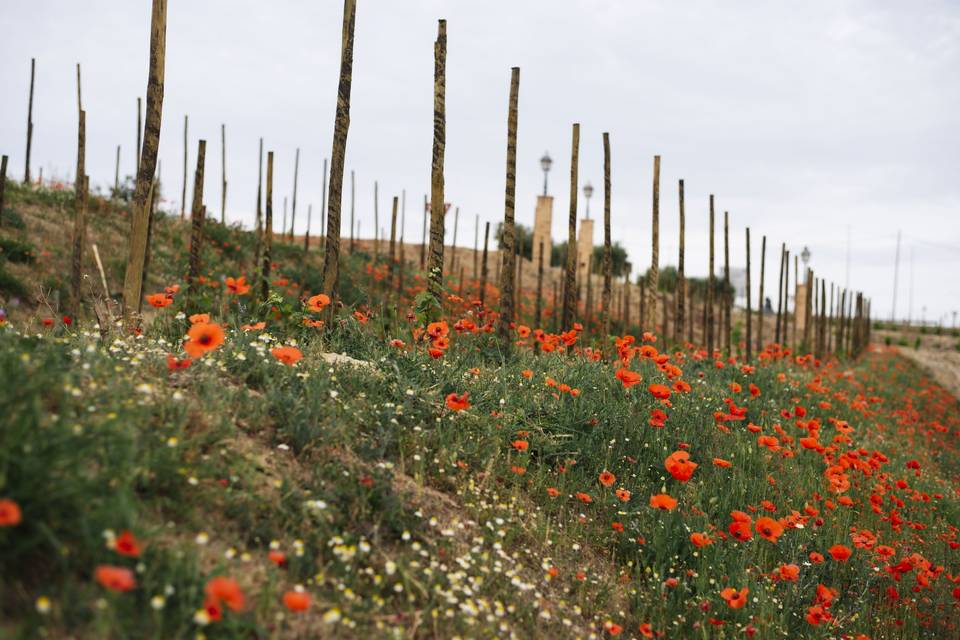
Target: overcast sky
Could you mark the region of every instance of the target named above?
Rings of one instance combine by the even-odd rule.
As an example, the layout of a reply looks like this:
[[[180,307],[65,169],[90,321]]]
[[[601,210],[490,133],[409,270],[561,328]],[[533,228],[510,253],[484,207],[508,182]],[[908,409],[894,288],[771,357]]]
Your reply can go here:
[[[553,156],[554,238],[564,238],[568,211],[571,123],[581,122],[580,179],[593,182],[592,217],[602,216],[602,132],[610,131],[613,169],[612,229],[638,268],[648,267],[653,155],[662,155],[661,264],[677,263],[677,179],[686,179],[688,272],[705,273],[709,193],[715,193],[719,212],[730,210],[732,264],[744,265],[744,226],[751,226],[755,266],[762,234],[768,236],[767,289],[774,289],[780,242],[795,252],[809,245],[814,270],[841,285],[845,282],[848,229],[851,238],[849,284],[873,297],[875,316],[890,316],[897,230],[903,233],[897,316],[906,317],[913,282],[913,317],[935,320],[960,306],[960,2],[847,0],[724,2],[701,0],[359,0],[344,208],[349,211],[349,169],[357,171],[357,210],[365,237],[373,229],[373,181],[379,180],[381,226],[389,211],[390,197],[407,191],[406,238],[419,242],[423,196],[430,190],[433,48],[438,18],[448,19],[446,200],[461,208],[458,244],[473,246],[474,216],[495,222],[503,217],[507,102],[511,66],[521,67],[517,186],[518,222],[530,225],[542,180],[538,159],[546,150]],[[275,217],[282,216],[282,198],[292,192],[294,149],[301,148],[297,228],[304,231],[308,203],[320,210],[323,161],[330,153],[339,65],[342,0],[169,0],[166,78],[160,153],[167,206],[178,209],[183,171],[183,116],[190,114],[190,180],[199,137],[208,140],[205,201],[212,212],[220,209],[220,123],[227,124],[227,219],[251,225],[255,206],[258,137],[275,153]],[[93,185],[112,185],[116,145],[122,145],[121,173],[134,172],[137,96],[146,96],[150,0],[3,0],[4,37],[0,39],[0,144],[14,174],[22,178],[30,57],[37,57],[33,173],[71,179],[76,153],[76,62],[82,64],[84,108],[87,112],[87,169]]]

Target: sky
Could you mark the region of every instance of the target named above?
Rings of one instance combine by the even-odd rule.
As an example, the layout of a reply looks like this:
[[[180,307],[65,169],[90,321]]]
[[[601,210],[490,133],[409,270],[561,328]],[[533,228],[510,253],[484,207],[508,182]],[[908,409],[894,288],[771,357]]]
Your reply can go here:
[[[896,316],[952,324],[960,302],[960,103],[960,3],[950,0],[675,1],[671,0],[358,0],[344,211],[349,212],[349,170],[356,173],[356,210],[364,237],[373,235],[374,181],[379,183],[380,224],[386,228],[392,196],[406,193],[405,239],[419,243],[424,196],[430,188],[433,104],[433,48],[439,18],[448,20],[446,201],[461,209],[457,244],[473,247],[475,216],[494,225],[504,213],[507,102],[511,67],[520,66],[517,186],[517,221],[532,226],[535,200],[544,185],[539,160],[546,150],[555,160],[549,177],[555,241],[564,239],[570,200],[571,124],[581,123],[579,214],[586,208],[581,186],[592,182],[591,217],[603,217],[602,132],[612,138],[612,237],[626,247],[636,271],[650,263],[653,156],[661,155],[660,265],[675,264],[678,244],[678,179],[685,180],[687,273],[700,276],[707,271],[708,196],[715,193],[718,219],[729,210],[732,268],[744,266],[744,227],[751,227],[754,292],[758,286],[760,237],[768,237],[766,290],[774,290],[780,243],[797,255],[807,245],[816,274],[869,295],[876,318],[892,316],[897,232],[902,233]],[[251,226],[256,204],[258,140],[275,153],[275,217],[282,218],[282,200],[292,194],[295,151],[300,148],[297,233],[305,231],[309,203],[314,210],[312,234],[318,234],[324,159],[330,156],[338,77],[343,3],[339,0],[170,0],[160,156],[166,206],[178,211],[183,175],[183,119],[189,114],[189,172],[191,184],[199,137],[208,140],[204,203],[220,216],[220,124],[226,124],[227,220]],[[117,145],[121,145],[121,176],[134,173],[137,96],[145,97],[149,51],[150,0],[3,0],[4,36],[0,41],[0,144],[15,177],[23,172],[30,57],[37,59],[32,172],[71,180],[76,156],[76,62],[82,65],[82,98],[87,120],[87,169],[93,188],[112,186]]]

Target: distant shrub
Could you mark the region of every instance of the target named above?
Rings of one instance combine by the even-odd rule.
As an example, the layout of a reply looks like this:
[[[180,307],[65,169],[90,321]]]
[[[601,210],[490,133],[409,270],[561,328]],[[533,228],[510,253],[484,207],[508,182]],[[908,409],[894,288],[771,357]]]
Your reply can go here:
[[[11,262],[32,264],[35,260],[34,248],[31,244],[11,238],[0,238],[0,260],[5,259]]]

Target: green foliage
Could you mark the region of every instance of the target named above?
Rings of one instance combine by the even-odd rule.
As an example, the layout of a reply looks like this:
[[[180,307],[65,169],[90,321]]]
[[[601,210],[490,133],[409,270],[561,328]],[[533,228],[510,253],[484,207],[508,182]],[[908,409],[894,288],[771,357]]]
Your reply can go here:
[[[17,263],[26,263],[31,264],[35,262],[36,257],[34,248],[30,243],[12,238],[6,237],[0,237],[0,263],[4,260]]]

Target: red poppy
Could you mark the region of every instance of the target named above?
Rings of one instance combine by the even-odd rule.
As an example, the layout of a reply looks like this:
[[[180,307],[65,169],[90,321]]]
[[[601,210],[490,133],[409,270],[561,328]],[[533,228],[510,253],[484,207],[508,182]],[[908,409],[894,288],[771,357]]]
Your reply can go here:
[[[232,277],[227,277],[225,283],[229,293],[240,296],[245,295],[249,292],[251,285],[245,283],[245,277],[241,277],[236,279]]]
[[[699,465],[689,460],[689,453],[685,451],[676,451],[666,458],[664,465],[666,469],[672,477],[681,482],[687,482],[692,476],[695,470]]]
[[[629,388],[638,384],[642,381],[642,376],[638,373],[626,368],[621,368],[616,371],[615,377],[623,384],[624,388]]]
[[[95,568],[94,576],[97,582],[106,589],[117,592],[126,592],[136,588],[136,581],[133,572],[129,569],[123,567],[108,565],[100,565]]]
[[[191,324],[208,323],[210,322],[210,316],[206,313],[201,314],[195,314],[191,315],[188,319]]]
[[[834,544],[828,551],[835,560],[841,562],[845,561],[851,557],[853,551],[848,547],[841,544]]]
[[[708,545],[713,544],[713,540],[705,533],[695,532],[690,535],[690,540],[696,547],[701,548]]]
[[[664,493],[651,496],[649,505],[653,508],[667,511],[671,511],[677,507],[677,500]]]
[[[451,393],[446,396],[446,407],[452,411],[460,411],[468,409],[472,406],[468,400],[469,393],[465,393],[461,395],[457,395],[456,393]]]
[[[800,569],[796,564],[781,564],[778,570],[779,577],[781,580],[794,582],[798,581]]]
[[[290,346],[280,346],[272,349],[271,354],[279,361],[287,366],[291,366],[297,363],[304,356],[298,348]]]
[[[605,470],[599,475],[599,483],[605,487],[609,487],[613,485],[616,480],[615,474]]]
[[[741,608],[745,605],[749,591],[747,587],[742,588],[739,591],[731,587],[729,587],[722,590],[720,594],[730,608],[735,609]]]
[[[308,593],[301,591],[288,591],[283,594],[282,600],[285,607],[292,612],[299,612],[306,611],[310,606],[311,602],[311,598]]]
[[[622,488],[618,488],[614,493],[621,502],[628,502],[631,497],[631,493],[629,490]]]
[[[330,304],[330,299],[328,295],[322,293],[309,297],[306,303],[306,306],[309,311],[316,312],[321,312],[326,306]]]
[[[147,302],[152,306],[156,308],[162,308],[172,304],[173,298],[163,293],[157,293],[146,296]]]
[[[22,520],[22,514],[19,505],[11,499],[5,498],[0,499],[0,527],[9,527],[18,525]]]
[[[223,330],[219,325],[212,323],[199,323],[192,325],[188,332],[188,340],[184,343],[184,348],[191,357],[196,358],[203,356],[205,354],[218,348],[223,344],[225,335]]]
[[[244,608],[245,598],[238,584],[234,579],[222,576],[218,576],[209,580],[205,587],[205,594],[210,601],[218,604],[222,603],[235,612],[242,610]]]
[[[776,520],[766,516],[758,517],[755,523],[755,528],[758,534],[769,541],[775,543],[784,530],[782,525]]]
[[[130,557],[139,557],[141,553],[141,545],[136,539],[130,531],[125,530],[114,540],[114,550],[119,554]]]
[[[528,441],[519,439],[515,440],[511,443],[513,448],[519,452],[527,451],[529,445]]]
[[[648,388],[648,390],[655,398],[660,399],[667,399],[670,397],[671,393],[670,389],[666,385],[660,384],[651,384]]]

